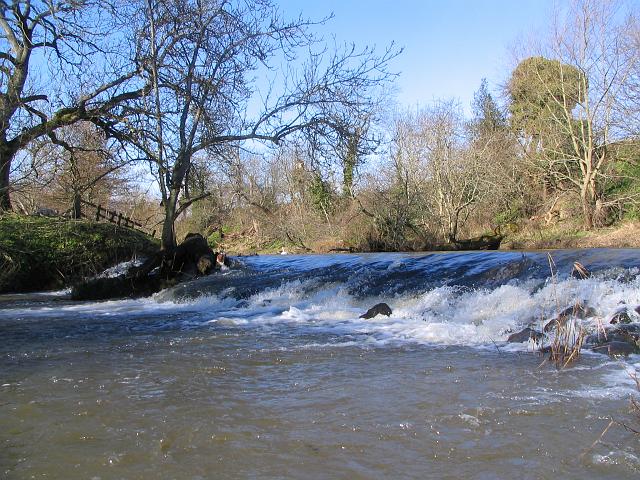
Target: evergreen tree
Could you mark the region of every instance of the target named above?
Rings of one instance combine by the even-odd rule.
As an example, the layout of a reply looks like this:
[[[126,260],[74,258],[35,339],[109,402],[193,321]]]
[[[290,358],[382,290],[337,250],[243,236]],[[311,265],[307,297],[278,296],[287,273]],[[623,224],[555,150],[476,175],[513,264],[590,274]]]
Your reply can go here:
[[[488,89],[488,84],[486,78],[482,78],[480,87],[474,94],[474,98],[472,104],[473,119],[471,124],[473,133],[478,137],[483,137],[494,133],[506,127],[506,120],[505,116],[496,103]]]

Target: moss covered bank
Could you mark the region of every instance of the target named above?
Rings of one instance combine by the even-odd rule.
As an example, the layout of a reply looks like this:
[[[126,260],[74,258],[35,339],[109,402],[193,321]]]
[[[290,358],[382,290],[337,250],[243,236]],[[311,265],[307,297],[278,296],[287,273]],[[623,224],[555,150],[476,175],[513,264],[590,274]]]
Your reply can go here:
[[[128,260],[137,255],[145,255],[158,250],[159,246],[153,239],[141,232],[110,224],[41,217],[30,217],[7,214],[0,217],[0,292],[23,292],[62,288],[71,285],[84,277],[96,274],[117,263]]]

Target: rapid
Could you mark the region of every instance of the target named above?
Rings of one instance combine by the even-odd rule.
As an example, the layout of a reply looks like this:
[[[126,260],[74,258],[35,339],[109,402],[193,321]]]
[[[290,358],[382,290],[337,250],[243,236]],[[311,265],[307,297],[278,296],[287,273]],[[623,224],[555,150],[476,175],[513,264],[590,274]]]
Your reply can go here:
[[[639,396],[632,374],[640,369],[640,355],[613,358],[584,349],[578,362],[561,370],[545,360],[533,342],[507,343],[509,335],[531,325],[539,330],[564,309],[579,302],[590,307],[590,314],[580,321],[585,331],[596,332],[624,305],[633,324],[640,321],[640,250],[591,249],[544,252],[467,252],[414,254],[293,255],[241,257],[236,268],[173,287],[147,299],[73,303],[66,292],[0,296],[0,477],[7,478],[487,478],[635,478],[640,472],[640,437],[621,425],[640,426],[629,410],[630,399]],[[388,303],[393,314],[365,320],[359,316],[379,301]],[[592,271],[589,279],[571,275],[576,261]]]

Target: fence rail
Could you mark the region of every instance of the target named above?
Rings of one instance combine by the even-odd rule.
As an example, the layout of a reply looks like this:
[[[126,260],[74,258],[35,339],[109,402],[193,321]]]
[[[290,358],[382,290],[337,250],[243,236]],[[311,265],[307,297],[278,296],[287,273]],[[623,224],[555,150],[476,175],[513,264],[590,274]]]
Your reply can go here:
[[[112,223],[129,228],[142,229],[144,225],[127,216],[122,213],[114,210],[110,210],[102,206],[83,200],[81,200],[81,203],[86,206],[91,207],[95,210],[95,215],[88,215],[83,212],[82,216],[86,218],[94,218],[96,221],[105,220]]]

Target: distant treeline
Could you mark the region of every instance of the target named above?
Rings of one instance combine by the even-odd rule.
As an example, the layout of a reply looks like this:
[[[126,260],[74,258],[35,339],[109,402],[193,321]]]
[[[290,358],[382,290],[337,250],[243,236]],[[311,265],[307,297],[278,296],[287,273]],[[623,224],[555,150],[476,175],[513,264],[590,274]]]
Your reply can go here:
[[[253,250],[406,250],[463,245],[471,237],[493,236],[562,224],[586,230],[640,217],[640,29],[638,19],[622,4],[589,0],[570,2],[550,23],[549,33],[535,44],[523,45],[499,89],[480,79],[469,117],[456,99],[441,99],[416,111],[403,111],[386,92],[394,77],[388,70],[389,61],[402,52],[391,46],[382,53],[349,47],[329,49],[312,34],[319,24],[299,18],[288,21],[270,1],[222,2],[215,0],[135,0],[92,3],[56,0],[52,2],[16,2],[16,7],[0,7],[3,29],[0,113],[0,208],[33,211],[40,205],[65,211],[84,201],[115,208],[161,232],[163,247],[175,245],[176,237],[193,230],[206,234],[212,242]],[[35,62],[46,62],[51,75],[34,75]],[[285,57],[293,67],[283,72],[278,66]],[[32,57],[38,49],[49,54]]]

